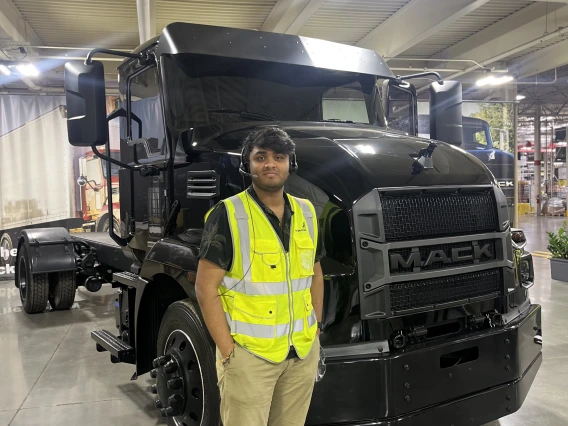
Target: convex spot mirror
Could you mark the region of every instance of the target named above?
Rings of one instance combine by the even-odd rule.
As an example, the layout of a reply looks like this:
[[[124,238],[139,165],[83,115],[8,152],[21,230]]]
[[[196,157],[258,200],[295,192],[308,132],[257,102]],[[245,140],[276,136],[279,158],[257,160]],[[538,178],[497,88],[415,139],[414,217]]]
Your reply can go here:
[[[66,95],[68,139],[71,145],[81,147],[87,147],[104,145],[108,138],[108,128],[106,112],[104,69],[102,62],[94,61],[88,65],[76,62],[68,62],[65,66],[65,81],[64,86]]]

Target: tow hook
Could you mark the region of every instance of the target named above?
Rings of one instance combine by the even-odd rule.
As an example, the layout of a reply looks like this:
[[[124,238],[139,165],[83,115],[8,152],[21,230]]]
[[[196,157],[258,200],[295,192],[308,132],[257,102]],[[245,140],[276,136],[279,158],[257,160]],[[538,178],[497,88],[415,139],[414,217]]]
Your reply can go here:
[[[406,336],[403,331],[399,331],[392,339],[392,344],[395,349],[401,349],[405,347],[407,342],[407,340]]]
[[[494,328],[503,324],[502,315],[496,312],[486,313],[486,317],[488,321],[490,328]]]

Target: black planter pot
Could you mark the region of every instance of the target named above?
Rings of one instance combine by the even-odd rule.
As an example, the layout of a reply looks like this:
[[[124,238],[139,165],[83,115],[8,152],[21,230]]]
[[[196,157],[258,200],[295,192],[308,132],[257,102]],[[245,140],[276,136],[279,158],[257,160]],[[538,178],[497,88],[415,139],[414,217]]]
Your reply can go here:
[[[552,279],[560,281],[568,282],[568,259],[551,258],[551,275]]]

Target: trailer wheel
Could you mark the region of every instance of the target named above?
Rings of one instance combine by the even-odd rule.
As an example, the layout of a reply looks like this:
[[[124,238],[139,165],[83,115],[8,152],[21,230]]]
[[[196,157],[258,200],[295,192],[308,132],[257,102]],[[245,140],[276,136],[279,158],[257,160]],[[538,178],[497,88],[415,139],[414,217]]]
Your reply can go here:
[[[48,273],[31,274],[31,268],[30,261],[27,249],[24,244],[20,246],[17,261],[18,274],[17,275],[18,285],[20,292],[20,296],[25,312],[29,314],[39,313],[44,311],[47,304],[49,289]]]
[[[2,255],[0,255],[0,265],[5,267],[11,265],[12,259],[11,251],[13,247],[12,241],[10,235],[4,232],[0,238],[0,246],[3,250],[2,251]]]
[[[75,271],[67,271],[65,272],[49,273],[49,295],[48,300],[53,310],[65,310],[71,308],[74,302],[76,291]]]
[[[109,231],[110,223],[110,217],[107,213],[98,223],[96,229],[97,227],[97,232],[107,232]],[[113,227],[114,231],[117,235],[121,235],[120,232],[120,226],[119,221],[115,218],[113,218]]]
[[[168,425],[205,426],[220,426],[220,415],[219,411],[220,401],[215,363],[215,356],[214,345],[207,332],[204,324],[194,307],[189,300],[182,300],[174,303],[169,306],[160,325],[157,347],[158,358],[154,362],[154,369],[151,373],[151,377],[155,377],[157,381],[156,385],[152,387],[152,392],[157,393],[159,398],[156,402],[156,406],[161,409],[163,416],[168,418]]]

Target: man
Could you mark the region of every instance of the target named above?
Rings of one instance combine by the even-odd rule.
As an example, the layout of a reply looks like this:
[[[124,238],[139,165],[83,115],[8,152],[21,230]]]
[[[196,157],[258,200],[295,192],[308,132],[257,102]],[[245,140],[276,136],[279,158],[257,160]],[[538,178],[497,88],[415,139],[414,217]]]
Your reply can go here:
[[[221,401],[221,416],[224,426],[304,426],[317,372],[319,356],[319,336],[323,303],[323,276],[320,265],[321,247],[315,209],[309,201],[287,195],[283,188],[288,177],[297,167],[293,142],[287,133],[276,127],[267,127],[250,134],[245,140],[241,157],[241,173],[252,177],[252,187],[219,203],[206,217],[196,281],[197,298],[207,327],[217,347],[217,370]]]

